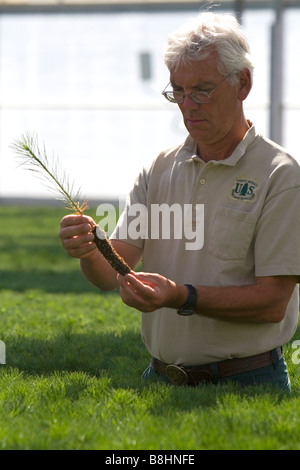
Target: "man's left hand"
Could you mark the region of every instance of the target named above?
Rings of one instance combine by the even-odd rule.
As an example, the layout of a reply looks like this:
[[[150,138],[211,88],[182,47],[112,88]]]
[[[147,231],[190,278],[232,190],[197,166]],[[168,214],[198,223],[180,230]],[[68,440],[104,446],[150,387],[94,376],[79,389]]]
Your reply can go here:
[[[162,307],[178,308],[186,301],[186,290],[184,286],[179,285],[159,274],[145,273],[137,273],[132,271],[132,272],[124,276],[119,275],[118,279],[120,286],[120,294],[122,299],[125,304],[138,310],[144,312],[151,312]]]

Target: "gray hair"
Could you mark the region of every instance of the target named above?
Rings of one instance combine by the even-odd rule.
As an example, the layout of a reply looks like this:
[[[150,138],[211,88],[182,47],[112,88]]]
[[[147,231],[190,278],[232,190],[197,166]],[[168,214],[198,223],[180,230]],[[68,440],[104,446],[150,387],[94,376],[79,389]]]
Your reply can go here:
[[[212,49],[216,51],[219,57],[218,70],[222,74],[226,75],[230,73],[236,74],[245,68],[249,69],[253,78],[254,67],[251,56],[249,44],[238,22],[234,16],[227,14],[215,14],[211,12],[205,12],[195,18],[176,31],[169,35],[167,43],[165,47],[164,54],[165,63],[170,71],[175,69],[180,64],[190,65],[192,61],[204,60]],[[233,75],[233,80],[237,77]]]

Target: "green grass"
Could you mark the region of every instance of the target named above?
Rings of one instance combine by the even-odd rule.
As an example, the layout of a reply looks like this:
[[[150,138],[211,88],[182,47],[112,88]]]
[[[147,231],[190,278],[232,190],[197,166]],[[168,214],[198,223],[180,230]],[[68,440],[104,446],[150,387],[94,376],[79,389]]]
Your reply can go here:
[[[243,389],[235,386],[192,388],[184,389],[157,384],[144,385],[139,378],[150,360],[140,338],[140,314],[121,303],[118,293],[101,293],[82,277],[77,260],[69,258],[61,247],[58,237],[59,222],[65,211],[59,208],[17,207],[0,206],[0,339],[6,343],[7,364],[0,366],[0,449],[122,449],[139,450],[258,449],[300,449],[300,394],[299,365],[293,364],[291,358],[293,351],[290,343],[285,349],[293,390],[291,396],[263,387]],[[300,338],[299,330],[294,338]]]

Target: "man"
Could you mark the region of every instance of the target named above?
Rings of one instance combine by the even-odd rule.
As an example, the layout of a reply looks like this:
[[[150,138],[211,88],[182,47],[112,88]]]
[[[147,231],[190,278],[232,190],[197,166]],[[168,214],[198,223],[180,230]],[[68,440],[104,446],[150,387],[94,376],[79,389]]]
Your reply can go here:
[[[228,15],[204,13],[193,22],[169,36],[164,58],[170,71],[170,83],[162,93],[168,100],[178,105],[189,135],[182,145],[164,152],[154,161],[151,167],[140,174],[128,199],[126,208],[111,239],[113,246],[133,270],[142,259],[142,272],[118,276],[96,249],[91,232],[91,218],[84,216],[67,216],[62,220],[60,234],[63,246],[71,256],[80,258],[83,274],[100,289],[109,290],[119,287],[123,302],[142,312],[142,338],[152,358],[144,377],[156,377],[169,383],[188,385],[234,381],[243,385],[269,383],[290,390],[290,383],[281,347],[292,338],[298,322],[298,278],[300,270],[300,170],[297,162],[280,147],[257,134],[254,126],[244,116],[243,103],[251,90],[253,67],[247,42],[235,18]],[[181,237],[175,226],[169,237],[157,236],[151,212],[163,205],[170,208],[182,208]],[[140,237],[133,236],[128,229],[134,217],[131,207],[146,207],[148,212]],[[203,243],[192,243],[190,235],[200,233],[199,226],[203,232]]]

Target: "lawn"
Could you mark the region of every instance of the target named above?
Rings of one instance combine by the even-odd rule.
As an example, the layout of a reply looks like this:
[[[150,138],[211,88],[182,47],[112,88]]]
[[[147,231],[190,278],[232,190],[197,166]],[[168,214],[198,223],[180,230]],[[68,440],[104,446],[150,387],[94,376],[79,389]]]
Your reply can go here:
[[[300,449],[300,365],[292,362],[292,343],[284,347],[293,387],[291,396],[262,387],[243,390],[234,386],[190,388],[179,388],[156,384],[144,385],[139,378],[150,360],[140,338],[140,314],[121,303],[118,293],[102,293],[88,283],[81,275],[77,260],[69,258],[61,247],[58,237],[59,221],[66,211],[56,207],[18,207],[0,206],[0,339],[6,344],[6,365],[0,365],[0,449],[44,449],[151,450],[249,449]],[[293,339],[300,339],[300,329]]]

